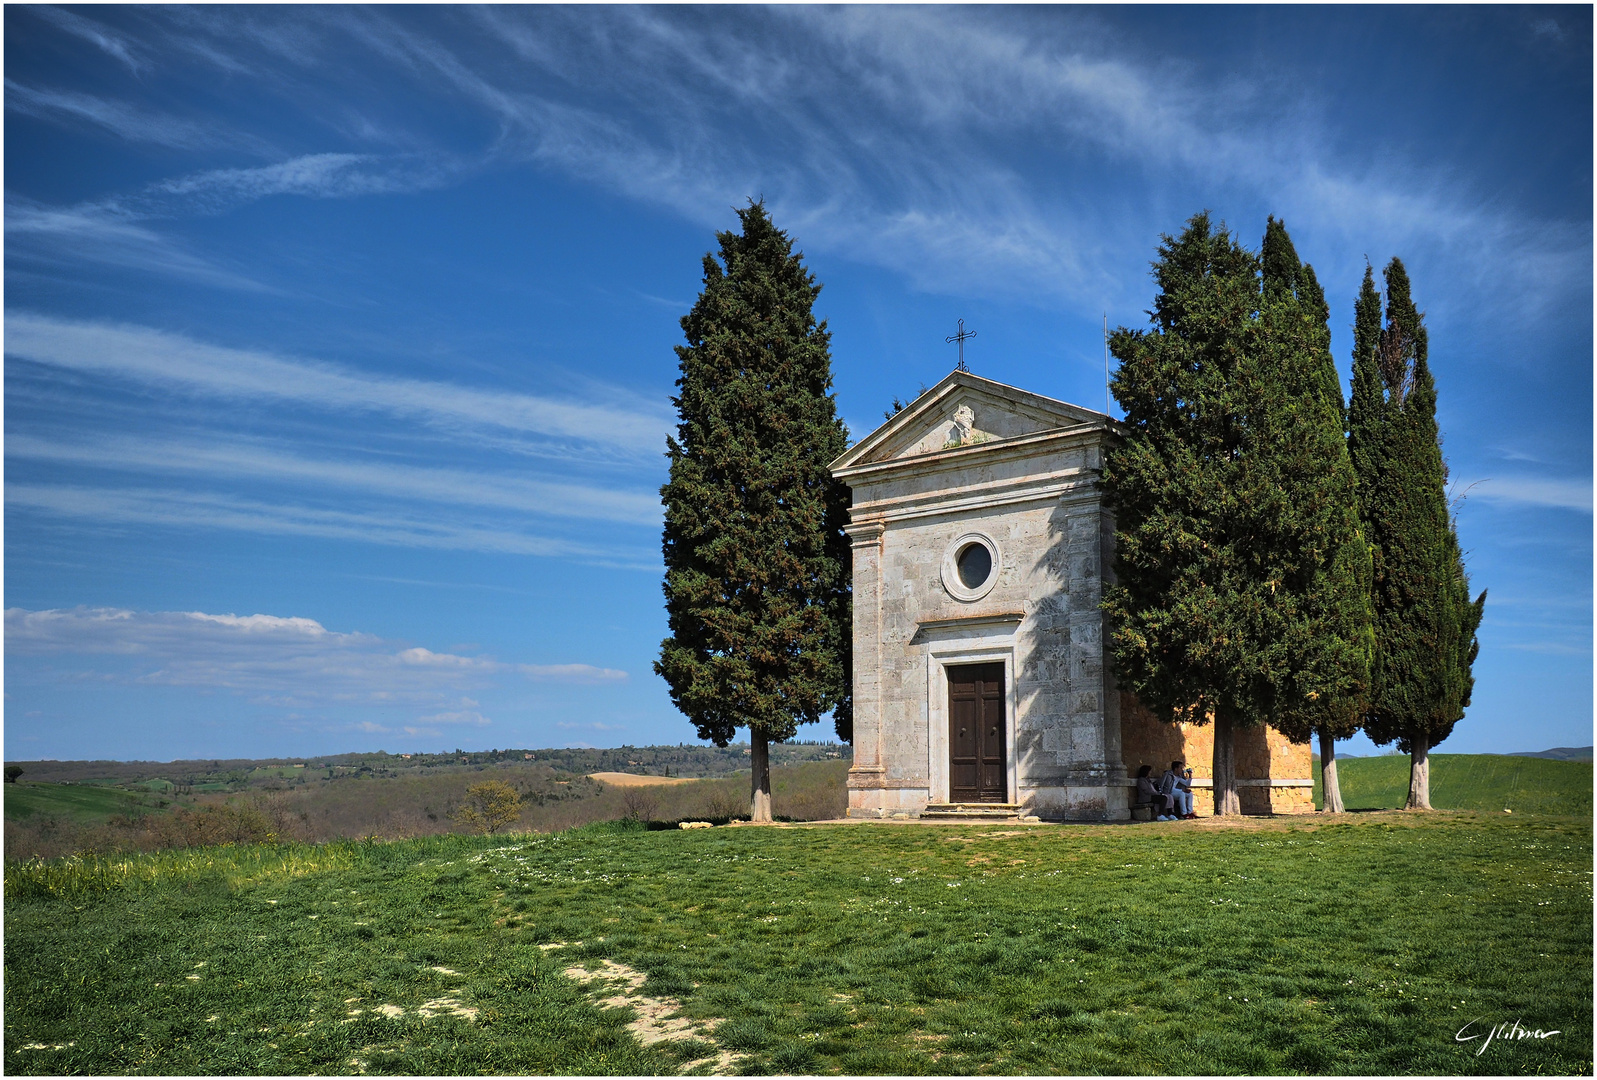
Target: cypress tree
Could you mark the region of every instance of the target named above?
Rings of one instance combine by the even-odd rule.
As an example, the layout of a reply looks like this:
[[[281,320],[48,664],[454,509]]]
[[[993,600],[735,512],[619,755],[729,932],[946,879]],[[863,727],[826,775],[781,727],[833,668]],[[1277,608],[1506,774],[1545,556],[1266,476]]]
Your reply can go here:
[[[1446,739],[1470,702],[1485,592],[1473,601],[1446,495],[1447,472],[1435,417],[1436,389],[1428,364],[1428,337],[1403,264],[1395,257],[1385,269],[1386,323],[1380,330],[1380,306],[1368,268],[1358,307],[1353,404],[1350,413],[1350,441],[1360,484],[1360,513],[1374,549],[1373,604],[1377,639],[1370,702],[1363,725],[1377,744],[1395,743],[1411,757],[1409,809],[1430,809],[1428,751]]]
[[[1368,610],[1360,575],[1369,556],[1358,531],[1334,372],[1327,372],[1324,298],[1311,269],[1300,263],[1283,228],[1271,220],[1262,261],[1199,213],[1178,238],[1165,237],[1153,272],[1158,289],[1149,331],[1116,330],[1109,345],[1120,363],[1112,387],[1126,414],[1127,438],[1109,454],[1104,473],[1106,497],[1117,513],[1115,584],[1105,593],[1118,676],[1161,720],[1214,724],[1214,812],[1238,813],[1233,729],[1270,722],[1305,739],[1312,730],[1357,714],[1369,668]]]
[[[1292,741],[1305,742],[1319,735],[1325,810],[1338,813],[1343,809],[1336,769],[1335,742],[1358,731],[1367,697],[1374,642],[1370,602],[1371,556],[1359,519],[1355,475],[1346,440],[1346,416],[1339,379],[1330,348],[1329,309],[1311,265],[1301,263],[1282,221],[1268,220],[1262,252],[1265,336],[1273,352],[1291,430],[1288,458],[1280,463],[1286,498],[1283,539],[1297,547],[1297,568],[1282,617],[1292,636],[1287,646],[1293,659],[1273,723]]]
[[[786,234],[774,226],[761,202],[737,211],[743,231],[717,233],[720,260],[705,254],[701,295],[681,324],[688,344],[675,348],[680,365],[677,436],[668,439],[669,479],[662,489],[666,604],[670,630],[654,668],[667,681],[673,702],[694,724],[700,737],[725,747],[739,727],[747,727],[752,748],[751,815],[755,821],[771,821],[768,746],[832,710],[840,737],[850,738],[850,550],[842,529],[848,515],[847,489],[832,478],[827,465],[846,449],[846,430],[835,413],[826,323],[817,323],[811,309],[820,289]]]

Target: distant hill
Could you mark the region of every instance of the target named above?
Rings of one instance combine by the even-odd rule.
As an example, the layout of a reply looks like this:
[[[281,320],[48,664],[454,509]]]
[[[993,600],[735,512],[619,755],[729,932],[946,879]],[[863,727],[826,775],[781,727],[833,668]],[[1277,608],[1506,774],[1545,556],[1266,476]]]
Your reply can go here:
[[[323,780],[358,778],[389,778],[446,772],[480,771],[487,767],[532,763],[579,775],[603,771],[662,776],[702,778],[726,776],[749,770],[749,743],[743,742],[720,747],[695,743],[638,747],[457,750],[452,753],[347,753],[271,759],[203,759],[166,762],[93,760],[71,761],[7,761],[23,768],[24,782],[126,786],[161,792],[233,792]],[[852,747],[831,742],[797,741],[770,745],[770,763],[774,768],[812,761],[852,760]]]
[[[1503,756],[1527,757],[1569,761],[1593,761],[1593,746],[1584,747],[1560,747],[1537,752],[1521,752]]]
[[[1589,763],[1516,755],[1431,753],[1431,804],[1438,809],[1448,809],[1583,816],[1593,813],[1593,773]],[[1339,781],[1345,805],[1350,810],[1401,808],[1406,800],[1410,763],[1406,755],[1339,759]],[[1314,770],[1314,795],[1316,807],[1323,804],[1319,769]]]
[[[1594,761],[1593,746],[1584,747],[1560,747],[1541,751],[1497,754],[1489,756],[1526,757],[1568,761]],[[1373,757],[1390,757],[1397,756],[1408,757],[1393,750],[1388,750],[1378,755],[1360,755],[1337,752],[1337,760],[1359,759],[1366,756]],[[1316,749],[1310,756],[1317,762],[1321,757]]]

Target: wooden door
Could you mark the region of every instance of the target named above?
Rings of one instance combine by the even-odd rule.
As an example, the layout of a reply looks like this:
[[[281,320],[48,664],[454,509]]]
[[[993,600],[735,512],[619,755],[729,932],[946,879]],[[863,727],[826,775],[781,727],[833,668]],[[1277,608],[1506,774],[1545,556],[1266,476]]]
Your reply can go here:
[[[1005,735],[1005,684],[1003,663],[947,666],[950,731],[950,802],[1007,802]]]

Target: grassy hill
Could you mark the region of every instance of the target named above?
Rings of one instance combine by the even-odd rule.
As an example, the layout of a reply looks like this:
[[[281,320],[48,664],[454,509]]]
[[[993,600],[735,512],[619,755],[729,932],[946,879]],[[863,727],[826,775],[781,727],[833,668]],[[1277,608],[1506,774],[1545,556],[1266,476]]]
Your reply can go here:
[[[1497,755],[1431,754],[1431,797],[1434,808],[1499,812],[1551,814],[1590,817],[1593,812],[1593,763]],[[1338,759],[1339,783],[1347,809],[1392,809],[1404,806],[1408,790],[1410,759],[1405,755]],[[1314,796],[1316,807],[1323,806],[1321,779],[1316,761]]]
[[[123,815],[158,810],[168,805],[168,800],[154,796],[109,787],[63,784],[8,783],[4,785],[4,814],[6,819],[22,821],[41,815],[84,821],[98,821],[114,815]]]
[[[619,822],[550,835],[430,837],[392,843],[254,845],[5,867],[6,1073],[665,1074],[692,1072],[895,1074],[1592,1074],[1592,837],[1589,820],[1500,813],[1370,814],[1331,823],[1306,818],[1099,828],[851,825],[653,831]],[[1515,1020],[1552,1038],[1456,1041],[1470,1023],[1479,1034]]]

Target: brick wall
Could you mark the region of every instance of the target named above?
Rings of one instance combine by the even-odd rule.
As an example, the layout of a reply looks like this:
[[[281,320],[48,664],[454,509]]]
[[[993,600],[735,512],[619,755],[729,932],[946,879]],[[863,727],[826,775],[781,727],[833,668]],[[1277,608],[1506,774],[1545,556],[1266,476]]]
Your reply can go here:
[[[1141,764],[1151,764],[1156,779],[1175,760],[1183,760],[1193,772],[1195,781],[1212,781],[1213,733],[1211,725],[1171,724],[1160,721],[1129,692],[1120,693],[1121,739],[1123,759],[1128,775],[1134,778]],[[1237,780],[1287,779],[1312,780],[1312,756],[1309,744],[1294,745],[1272,727],[1238,728],[1235,733]],[[1312,813],[1312,788],[1241,785],[1238,790],[1243,814]],[[1213,814],[1213,803],[1208,784],[1196,785],[1195,810],[1201,817]]]

